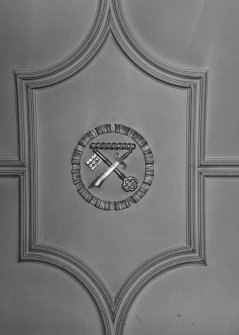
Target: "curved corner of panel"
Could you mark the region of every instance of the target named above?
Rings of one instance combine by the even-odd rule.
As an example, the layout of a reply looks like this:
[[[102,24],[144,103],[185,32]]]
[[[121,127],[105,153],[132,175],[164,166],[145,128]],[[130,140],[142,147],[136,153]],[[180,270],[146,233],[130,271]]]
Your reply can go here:
[[[114,20],[117,24],[120,30],[125,37],[127,41],[131,46],[138,54],[143,59],[149,64],[150,64],[154,67],[160,71],[164,72],[166,74],[181,78],[186,80],[189,79],[193,80],[199,79],[203,81],[206,79],[208,73],[208,69],[192,69],[182,68],[162,61],[154,55],[143,45],[140,42],[136,37],[127,20],[123,7],[122,0],[111,0],[112,11],[114,14]]]

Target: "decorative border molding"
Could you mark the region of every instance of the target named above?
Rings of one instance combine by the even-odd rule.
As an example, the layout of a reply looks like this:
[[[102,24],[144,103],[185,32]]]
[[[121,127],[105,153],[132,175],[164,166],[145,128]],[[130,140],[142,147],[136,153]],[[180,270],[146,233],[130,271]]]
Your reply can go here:
[[[19,158],[19,153],[17,157],[1,158],[0,159],[0,166],[2,167],[6,166],[4,167],[13,167],[11,168],[18,167],[23,167],[25,166],[23,162]]]
[[[22,250],[24,247],[22,243],[21,236],[23,235],[23,231],[25,224],[26,221],[27,223],[27,206],[26,201],[27,197],[26,190],[26,170],[24,169],[19,168],[14,169],[10,166],[6,168],[3,168],[0,164],[0,179],[6,179],[10,178],[11,179],[17,179],[18,183],[18,216],[19,228],[19,232],[18,237],[19,235],[18,248],[19,252],[18,257],[19,257],[18,261],[20,261]]]
[[[17,145],[17,157],[0,157],[0,168],[3,167],[14,168],[23,167],[23,169],[26,165],[25,152],[25,136],[24,113],[23,109],[21,108],[22,104],[22,101],[18,100],[15,99],[15,106],[17,111],[16,116],[16,121]],[[14,79],[14,91],[16,97],[16,82]],[[22,96],[21,99],[23,98]]]
[[[19,261],[41,263],[58,269],[70,276],[80,284],[85,290],[94,304],[99,316],[102,334],[107,335],[122,335],[129,311],[136,298],[147,284],[167,272],[186,265],[206,265],[205,226],[204,212],[205,208],[205,179],[211,177],[239,177],[239,170],[233,170],[229,167],[239,168],[239,160],[215,159],[205,159],[205,143],[206,107],[208,74],[206,70],[197,71],[178,68],[162,62],[150,54],[137,40],[127,22],[121,0],[99,0],[94,20],[89,32],[79,47],[68,57],[55,65],[42,69],[34,70],[14,71],[15,90],[18,127],[18,153],[19,159],[0,159],[0,177],[17,177],[19,181],[20,220],[19,249]],[[105,282],[99,275],[87,262],[65,250],[52,245],[40,243],[38,239],[38,201],[37,196],[38,192],[36,107],[36,91],[46,89],[58,85],[80,74],[102,50],[110,37],[124,57],[136,68],[151,79],[159,83],[187,92],[187,132],[186,136],[187,148],[186,199],[187,203],[186,210],[187,215],[185,245],[174,247],[153,256],[146,260],[131,273],[122,284],[114,296]],[[227,170],[222,169],[227,166]]]
[[[221,168],[219,167],[229,168],[238,167],[239,165],[239,159],[235,158],[212,158],[203,156],[206,157],[202,159],[200,164],[199,167],[210,167]]]

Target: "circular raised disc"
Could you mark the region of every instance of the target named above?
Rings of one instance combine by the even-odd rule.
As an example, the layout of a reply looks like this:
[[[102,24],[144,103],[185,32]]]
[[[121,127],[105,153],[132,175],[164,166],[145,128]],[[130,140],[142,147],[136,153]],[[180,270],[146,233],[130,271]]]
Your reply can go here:
[[[73,182],[76,186],[78,192],[84,200],[98,208],[105,210],[119,210],[128,208],[143,198],[152,184],[154,173],[154,161],[152,152],[146,140],[135,130],[127,126],[120,124],[104,124],[88,131],[79,141],[73,153],[72,160],[72,174]],[[81,161],[84,150],[92,140],[101,135],[109,133],[121,134],[130,137],[140,148],[143,154],[145,162],[144,165],[144,177],[141,184],[132,195],[129,196],[125,199],[117,201],[109,201],[103,200],[92,194],[86,186],[83,180],[81,172]]]

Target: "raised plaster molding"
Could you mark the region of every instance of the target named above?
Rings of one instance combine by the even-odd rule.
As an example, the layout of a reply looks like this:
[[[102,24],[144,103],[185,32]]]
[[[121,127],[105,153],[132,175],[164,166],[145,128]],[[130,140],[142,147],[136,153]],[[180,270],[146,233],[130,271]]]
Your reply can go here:
[[[26,192],[28,213],[21,225],[20,248],[20,261],[38,262],[55,267],[66,273],[76,280],[87,292],[94,303],[100,317],[103,334],[122,334],[129,310],[134,300],[144,287],[155,278],[170,270],[187,265],[205,265],[204,221],[197,217],[194,202],[198,199],[196,187],[197,181],[196,175],[197,155],[200,149],[196,148],[198,141],[197,125],[203,124],[202,120],[205,108],[205,92],[207,72],[192,71],[179,69],[162,63],[153,57],[144,49],[137,44],[124,22],[124,18],[120,2],[114,2],[99,1],[97,12],[91,31],[78,49],[66,59],[56,65],[40,70],[14,72],[15,80],[18,120],[21,125],[22,145],[22,160],[27,168],[27,181]],[[37,158],[36,91],[49,88],[60,84],[80,74],[98,54],[109,38],[113,40],[122,54],[130,61],[133,66],[153,80],[177,89],[186,90],[187,97],[187,215],[185,245],[174,247],[153,256],[146,260],[127,277],[114,296],[105,282],[91,266],[82,259],[56,246],[39,243],[37,234],[38,228],[37,171],[38,167]]]
[[[14,71],[17,116],[18,124],[18,159],[0,159],[0,176],[5,178],[14,177],[19,179],[19,202],[20,206],[19,215],[20,228],[19,241],[19,261],[40,263],[57,268],[73,278],[85,289],[95,306],[98,313],[104,335],[123,334],[128,313],[135,299],[147,284],[167,272],[182,266],[191,265],[206,265],[205,226],[204,214],[205,210],[205,179],[213,177],[239,177],[239,160],[217,159],[206,158],[205,151],[206,98],[208,73],[205,69],[200,71],[194,70],[182,69],[162,62],[152,55],[137,41],[126,19],[121,0],[99,0],[95,17],[89,33],[78,48],[68,57],[55,65],[42,69],[34,70]],[[97,55],[104,46],[109,38],[113,40],[119,50],[131,63],[136,68],[154,81],[179,89],[187,91],[187,174],[186,178],[187,194],[187,216],[185,240],[185,244],[168,249],[147,259],[134,270],[121,285],[114,296],[110,290],[107,284],[89,264],[79,257],[67,251],[53,245],[43,244],[38,241],[37,230],[38,230],[37,169],[36,98],[36,91],[58,85],[80,74]]]

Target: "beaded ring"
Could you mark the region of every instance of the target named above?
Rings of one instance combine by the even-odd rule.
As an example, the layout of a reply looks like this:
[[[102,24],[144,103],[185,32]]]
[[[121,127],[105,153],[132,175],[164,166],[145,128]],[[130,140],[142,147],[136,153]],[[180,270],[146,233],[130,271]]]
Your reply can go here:
[[[136,146],[136,144],[134,143],[125,143],[117,142],[119,143],[111,142],[106,142],[108,143],[102,142],[94,142],[90,144],[90,148],[93,149],[110,150],[135,150]]]

